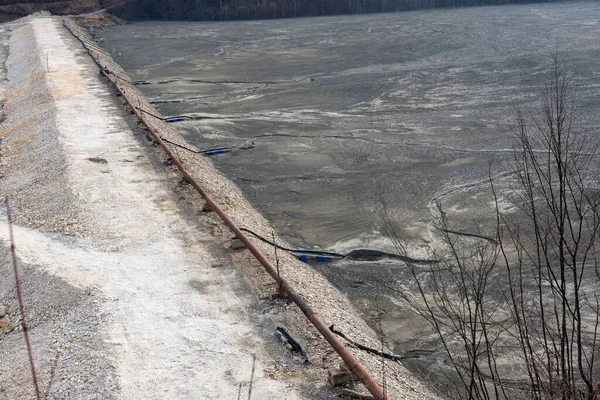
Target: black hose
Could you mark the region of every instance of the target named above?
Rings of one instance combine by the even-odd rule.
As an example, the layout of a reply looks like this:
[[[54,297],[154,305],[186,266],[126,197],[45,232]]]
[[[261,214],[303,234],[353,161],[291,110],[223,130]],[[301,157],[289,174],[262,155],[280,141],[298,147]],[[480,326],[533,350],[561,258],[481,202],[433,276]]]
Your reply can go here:
[[[142,85],[147,85],[152,84],[152,82],[141,80],[134,81],[130,81],[119,75],[109,70],[104,70],[108,73],[125,82],[135,86]]]
[[[117,74],[112,71],[108,70],[106,70],[106,72],[114,76],[120,80],[127,83],[132,84],[134,84],[134,82],[128,80],[121,76]]]
[[[294,249],[284,247],[273,242],[246,228],[240,228],[240,230],[247,232],[258,239],[277,248],[299,256],[302,261],[308,261],[306,255],[310,255],[317,256],[319,261],[324,262],[328,258],[348,259],[354,261],[375,261],[383,258],[396,259],[404,262],[410,264],[428,265],[438,263],[439,260],[416,259],[406,256],[392,254],[374,250],[366,250],[364,249],[354,250],[344,255],[344,254],[325,251]]]
[[[227,147],[223,147],[207,149],[203,150],[194,150],[190,148],[185,146],[169,140],[163,137],[161,137],[162,140],[177,147],[181,148],[195,154],[212,155],[226,153],[231,151],[231,148]],[[137,106],[136,107],[138,110],[153,117],[163,121],[169,121],[173,118],[164,118],[154,114],[141,108]]]
[[[138,106],[136,106],[136,110],[137,109],[143,113],[151,116],[162,121],[166,121],[167,120],[171,118],[166,118],[159,116],[141,108]]]
[[[307,355],[304,349],[291,335],[285,328],[278,326],[276,330],[286,341],[290,345],[292,352],[300,353],[305,363],[309,362]]]
[[[398,361],[405,359],[407,357],[384,352],[361,344],[354,341],[350,339],[344,334],[336,330],[333,324],[329,327],[331,332],[341,337],[359,349],[363,350],[372,354],[380,356],[391,360]]]
[[[322,255],[334,257],[339,258],[344,258],[347,256],[337,253],[322,251],[309,250],[293,249],[288,248],[277,244],[246,228],[241,228],[239,229],[250,234],[258,239],[279,249],[293,253],[302,253],[316,255]]]
[[[156,100],[148,102],[153,105],[160,104],[177,103],[182,103],[182,101],[180,100]]]
[[[228,147],[224,147],[214,148],[203,150],[195,150],[169,140],[161,136],[161,139],[167,143],[171,144],[175,146],[183,149],[195,154],[202,154],[223,153],[231,151],[232,150]]]
[[[153,117],[162,121],[169,122],[178,122],[183,121],[186,119],[194,120],[207,119],[214,119],[211,117],[196,117],[185,115],[180,115],[169,117],[163,117],[159,116],[141,108],[138,106],[136,106],[137,109],[142,112]]]

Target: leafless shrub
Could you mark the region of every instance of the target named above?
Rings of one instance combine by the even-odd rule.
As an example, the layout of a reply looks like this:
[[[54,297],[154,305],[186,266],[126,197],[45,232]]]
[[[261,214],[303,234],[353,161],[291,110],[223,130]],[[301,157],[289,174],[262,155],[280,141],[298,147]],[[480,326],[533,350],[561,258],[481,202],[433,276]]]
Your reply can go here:
[[[526,117],[517,110],[517,131],[513,167],[514,185],[502,195],[516,206],[516,211],[508,213],[501,209],[498,192],[490,175],[490,183],[496,217],[495,240],[461,237],[453,234],[442,208],[438,203],[436,221],[442,246],[435,258],[439,262],[427,268],[407,263],[416,291],[399,293],[434,329],[451,367],[453,386],[446,389],[449,397],[475,399],[527,398],[532,399],[578,399],[597,400],[600,395],[600,372],[595,358],[598,354],[599,296],[598,252],[600,225],[600,191],[596,184],[598,161],[597,143],[578,128],[570,79],[557,52],[552,55],[550,79],[543,92],[540,113]],[[407,250],[401,234],[394,226],[389,216],[385,202],[381,200],[380,214],[387,236],[391,238],[399,254],[407,255]],[[510,372],[501,360],[511,360]]]

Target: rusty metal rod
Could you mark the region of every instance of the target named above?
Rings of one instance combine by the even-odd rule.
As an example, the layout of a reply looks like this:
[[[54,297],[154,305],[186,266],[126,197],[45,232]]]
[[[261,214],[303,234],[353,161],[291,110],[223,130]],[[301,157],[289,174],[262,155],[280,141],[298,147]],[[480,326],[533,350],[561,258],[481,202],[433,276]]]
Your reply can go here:
[[[23,329],[23,333],[26,345],[33,383],[36,399],[40,400],[41,398],[38,382],[29,335],[29,327],[26,316],[24,304],[22,296],[21,285],[18,272],[15,246],[13,230],[13,218],[11,209],[9,204],[9,200],[7,195],[5,203],[8,221],[10,245],[11,257],[15,281],[17,298],[21,317],[21,324]]]
[[[256,356],[257,355],[253,354],[253,358],[251,374],[249,385],[248,398],[248,400],[251,400],[252,394],[253,384],[255,371],[256,361]]]
[[[378,400],[389,400],[384,391],[342,343],[328,328],[318,315],[310,308],[306,302],[287,281],[279,276],[274,266],[237,226],[212,198],[209,194],[204,191],[173,152],[161,138],[157,131],[149,124],[117,83],[106,71],[102,70],[102,74],[108,79],[125,100],[132,111],[172,161],[173,165],[177,167],[186,179],[203,198],[211,208],[215,212],[265,269],[267,273],[271,276],[296,304],[324,338],[340,356],[350,369],[365,386],[370,393]]]

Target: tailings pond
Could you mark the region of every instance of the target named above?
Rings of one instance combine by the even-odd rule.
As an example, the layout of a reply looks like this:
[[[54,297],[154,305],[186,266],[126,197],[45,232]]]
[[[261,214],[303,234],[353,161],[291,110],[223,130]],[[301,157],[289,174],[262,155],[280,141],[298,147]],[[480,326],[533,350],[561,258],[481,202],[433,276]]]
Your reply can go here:
[[[229,147],[234,151],[214,156],[214,164],[240,186],[253,205],[264,214],[293,247],[347,252],[361,248],[392,253],[393,247],[383,234],[376,210],[383,196],[393,222],[408,240],[412,257],[427,259],[434,234],[433,218],[435,202],[441,202],[456,232],[485,232],[494,224],[488,177],[492,159],[492,173],[500,185],[510,162],[515,106],[529,107],[539,96],[548,75],[551,51],[558,47],[575,79],[579,109],[597,131],[600,105],[600,2],[571,2],[563,3],[453,9],[370,15],[239,22],[145,22],[96,30],[96,34],[133,79],[151,82],[140,88],[165,116],[187,116],[175,125],[188,140],[200,148]],[[402,275],[403,264],[394,260],[342,261],[314,265],[350,296],[369,320],[375,298],[385,306],[384,331],[397,341],[396,352],[426,345],[422,325],[413,321],[407,310],[398,310],[377,280]]]

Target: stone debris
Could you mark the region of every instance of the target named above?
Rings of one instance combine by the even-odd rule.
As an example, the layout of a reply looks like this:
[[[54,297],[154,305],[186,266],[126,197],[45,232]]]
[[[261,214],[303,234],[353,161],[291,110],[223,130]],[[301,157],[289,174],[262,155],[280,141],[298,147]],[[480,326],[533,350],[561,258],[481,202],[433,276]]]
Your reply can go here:
[[[231,240],[231,249],[236,250],[245,248],[245,245],[238,239],[236,238]]]
[[[0,319],[0,330],[4,333],[8,333],[12,332],[15,328],[15,326],[11,324],[7,321],[4,319]]]
[[[337,367],[331,368],[328,371],[328,379],[330,383],[334,386],[339,386],[351,382],[356,382],[357,380],[356,375],[349,371],[348,367],[344,364],[342,364]]]
[[[352,399],[375,400],[373,396],[369,394],[363,393],[358,392],[350,389],[344,388],[342,390],[341,388],[341,393],[342,397],[344,397]]]
[[[8,321],[8,306],[4,305],[0,305],[0,331],[4,333],[11,333],[15,328],[15,326]]]

